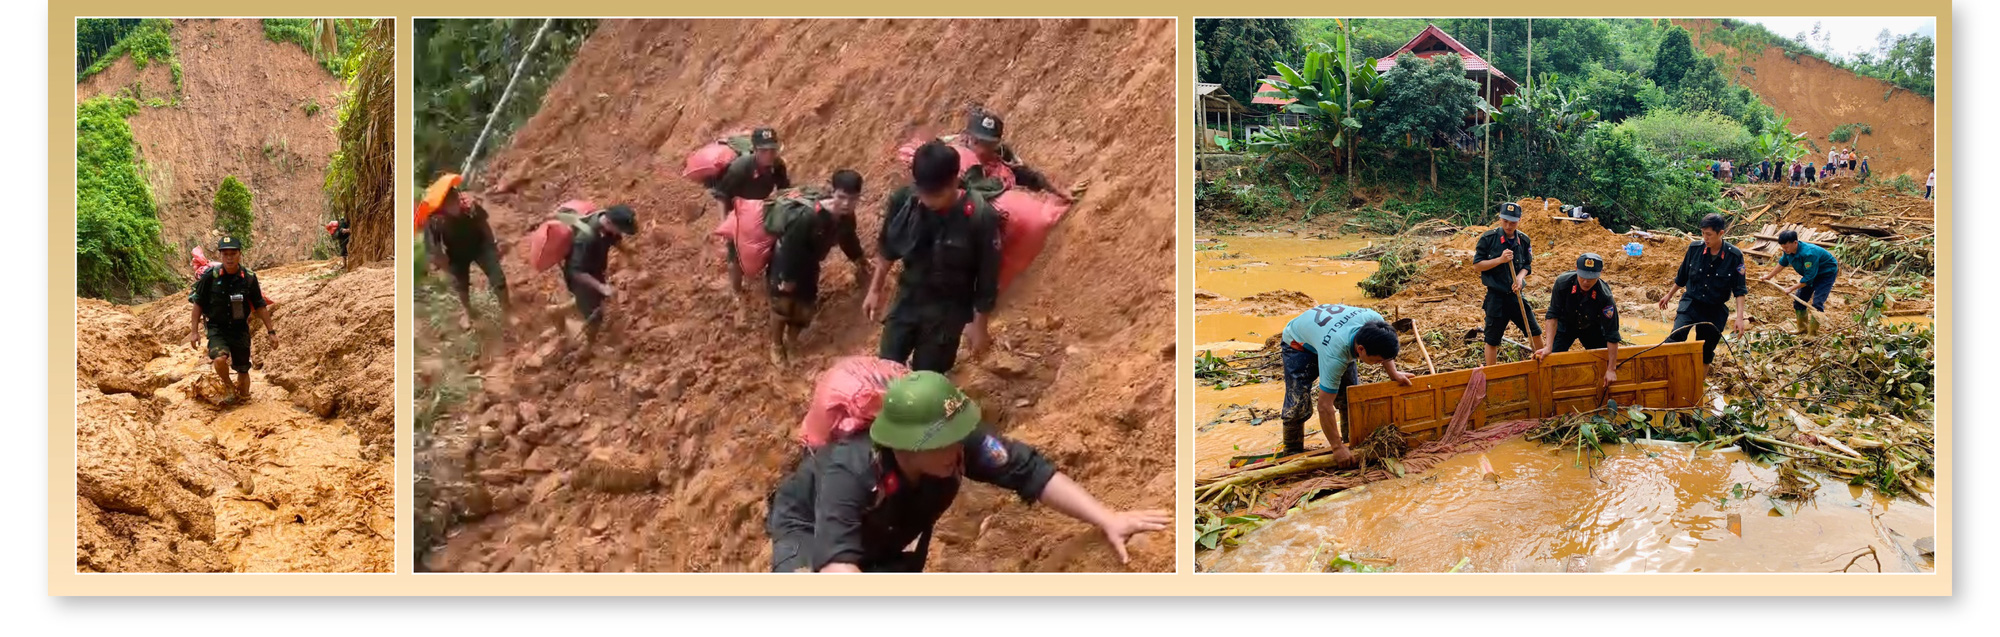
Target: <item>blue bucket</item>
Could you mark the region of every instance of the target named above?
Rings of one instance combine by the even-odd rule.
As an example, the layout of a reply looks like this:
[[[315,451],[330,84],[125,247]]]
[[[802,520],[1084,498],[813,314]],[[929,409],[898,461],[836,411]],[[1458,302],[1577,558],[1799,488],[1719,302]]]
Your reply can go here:
[[[1623,246],[1627,256],[1638,257],[1643,255],[1643,246],[1636,242],[1632,242]]]

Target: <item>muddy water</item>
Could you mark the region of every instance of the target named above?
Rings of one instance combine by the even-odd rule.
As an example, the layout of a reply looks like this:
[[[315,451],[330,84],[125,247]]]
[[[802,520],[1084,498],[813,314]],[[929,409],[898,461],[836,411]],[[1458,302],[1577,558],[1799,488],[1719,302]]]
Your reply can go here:
[[[1277,415],[1283,404],[1283,382],[1267,382],[1219,390],[1198,386],[1196,394],[1197,418],[1196,475],[1209,475],[1227,469],[1229,460],[1234,456],[1269,453],[1282,447],[1282,425]],[[1308,437],[1308,447],[1316,447],[1324,444],[1316,433]],[[1317,417],[1313,416],[1305,426],[1308,433],[1317,432]]]
[[[1268,311],[1240,301],[1258,293],[1288,290],[1308,295],[1317,303],[1362,303],[1367,300],[1357,285],[1379,267],[1373,260],[1347,261],[1330,257],[1370,246],[1374,239],[1364,236],[1347,236],[1326,240],[1284,236],[1209,236],[1203,246],[1222,244],[1221,249],[1197,251],[1196,287],[1229,299],[1197,312],[1196,343],[1201,344],[1235,341],[1261,344],[1268,337],[1279,332],[1296,311]]]
[[[1576,464],[1574,454],[1515,438],[1485,453],[1458,456],[1421,475],[1375,483],[1359,491],[1311,505],[1245,536],[1242,546],[1212,559],[1212,571],[1311,571],[1314,551],[1389,564],[1398,572],[1443,572],[1469,557],[1465,570],[1488,572],[1821,572],[1841,570],[1855,555],[1863,555],[1851,571],[1877,570],[1866,549],[1872,546],[1885,572],[1929,571],[1930,564],[1911,547],[1916,540],[1934,534],[1934,511],[1918,503],[1887,499],[1824,477],[1815,500],[1803,506],[1776,503],[1760,493],[1774,485],[1778,473],[1734,452],[1692,452],[1685,446],[1621,445],[1591,471]]]
[[[1660,343],[1668,336],[1672,328],[1672,324],[1658,320],[1628,316],[1622,316],[1619,321],[1623,340],[1630,344],[1641,345],[1652,345]]]

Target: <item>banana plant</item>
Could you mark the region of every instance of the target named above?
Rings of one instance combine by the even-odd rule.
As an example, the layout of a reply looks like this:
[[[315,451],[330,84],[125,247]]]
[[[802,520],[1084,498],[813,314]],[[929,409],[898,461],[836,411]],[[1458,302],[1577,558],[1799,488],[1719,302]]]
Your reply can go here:
[[[1804,142],[1807,137],[1805,133],[1793,133],[1787,130],[1792,118],[1780,115],[1771,122],[1767,128],[1753,139],[1753,148],[1760,159],[1770,161],[1777,164],[1793,161],[1807,154]]]
[[[1304,117],[1307,135],[1334,148],[1342,148],[1352,141],[1363,126],[1360,116],[1386,93],[1386,84],[1374,70],[1375,58],[1365,58],[1349,63],[1346,59],[1349,47],[1343,36],[1335,33],[1332,44],[1316,43],[1308,50],[1302,67],[1296,69],[1282,62],[1273,63],[1280,78],[1271,82],[1274,90],[1259,93],[1259,96],[1293,100],[1283,111]],[[1348,90],[1351,85],[1351,108]]]

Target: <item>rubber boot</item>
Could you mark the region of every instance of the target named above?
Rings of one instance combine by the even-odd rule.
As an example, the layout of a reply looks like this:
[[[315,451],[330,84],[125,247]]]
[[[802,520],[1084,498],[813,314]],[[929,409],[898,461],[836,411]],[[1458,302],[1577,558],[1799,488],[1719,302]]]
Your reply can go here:
[[[1807,310],[1801,309],[1795,311],[1796,324],[1797,328],[1790,332],[1795,335],[1806,336],[1811,336],[1811,321]]]
[[[1820,323],[1819,319],[1815,316],[1807,316],[1807,337],[1817,337],[1819,333]]]

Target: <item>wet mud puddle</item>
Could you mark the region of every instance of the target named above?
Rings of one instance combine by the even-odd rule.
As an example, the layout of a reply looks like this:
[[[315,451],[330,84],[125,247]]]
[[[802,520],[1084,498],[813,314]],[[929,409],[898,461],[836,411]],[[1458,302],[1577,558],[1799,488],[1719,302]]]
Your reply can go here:
[[[1933,565],[1914,548],[1917,540],[1935,534],[1934,510],[1919,503],[1889,499],[1823,476],[1814,498],[1805,504],[1766,497],[1779,474],[1736,452],[1693,451],[1687,446],[1619,445],[1591,471],[1577,464],[1575,453],[1516,438],[1483,453],[1457,456],[1425,473],[1377,483],[1309,505],[1246,535],[1241,546],[1203,560],[1208,570],[1219,572],[1316,572],[1335,554],[1397,572],[1446,572],[1463,561],[1467,572],[1830,572],[1929,572]],[[1277,432],[1275,420],[1257,428]]]
[[[1197,349],[1218,353],[1257,349],[1269,337],[1280,332],[1286,322],[1308,307],[1327,303],[1361,303],[1367,300],[1357,284],[1375,272],[1379,265],[1372,260],[1340,260],[1332,257],[1371,246],[1373,239],[1365,236],[1346,236],[1324,240],[1287,236],[1213,236],[1200,239],[1196,256],[1196,287],[1207,294],[1197,299],[1196,335]]]

